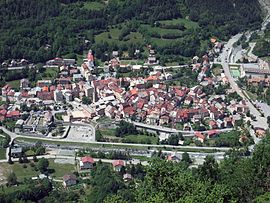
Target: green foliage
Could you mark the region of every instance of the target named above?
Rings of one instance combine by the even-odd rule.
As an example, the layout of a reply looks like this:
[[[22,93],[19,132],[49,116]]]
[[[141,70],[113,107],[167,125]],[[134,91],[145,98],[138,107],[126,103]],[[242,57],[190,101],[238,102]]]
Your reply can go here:
[[[107,195],[111,195],[116,194],[118,190],[124,187],[124,185],[123,181],[120,177],[113,173],[112,169],[107,165],[97,164],[96,172],[95,170],[94,172],[92,181],[93,187],[90,194],[87,197],[87,202],[96,203],[102,202],[105,198]]]
[[[116,132],[115,133],[116,137],[124,137],[126,135],[132,134],[134,135],[138,134],[138,131],[137,131],[135,126],[132,124],[125,121],[121,120],[119,124],[119,127],[116,128]]]
[[[8,175],[7,180],[7,185],[10,186],[18,184],[17,183],[17,178],[15,173],[13,172],[12,172]]]
[[[153,0],[139,0],[135,1],[129,0],[121,1],[115,0],[111,0],[106,4],[100,1],[90,1],[78,0],[74,1],[52,0],[42,0],[37,5],[35,0],[11,0],[11,1],[0,1],[0,17],[2,23],[0,27],[1,34],[0,39],[0,61],[13,58],[26,58],[34,62],[43,62],[54,57],[82,55],[84,50],[91,48],[95,51],[95,55],[103,61],[106,60],[106,53],[116,49],[123,51],[128,51],[129,57],[133,57],[134,49],[138,48],[142,50],[145,44],[151,43],[162,57],[161,61],[166,62],[169,57],[179,57],[179,55],[189,57],[196,54],[201,56],[207,47],[209,39],[213,35],[223,39],[249,28],[259,27],[261,20],[259,3],[255,0],[247,1],[236,0],[222,1],[209,0],[205,1],[187,0],[169,0],[165,1]],[[109,29],[117,26],[121,33],[116,37],[112,32],[108,32]],[[165,33],[154,31],[152,29],[159,29],[165,31]],[[188,16],[191,20],[184,19]],[[89,41],[86,44],[85,39]],[[146,28],[142,25],[149,26]]]
[[[83,96],[82,101],[83,104],[91,104],[91,101],[89,97]]]
[[[239,131],[233,130],[233,131],[222,133],[218,135],[214,138],[208,141],[212,141],[214,142],[213,146],[222,147],[239,147],[243,145],[239,142],[239,140],[241,133]]]
[[[192,161],[188,153],[186,152],[185,151],[182,155],[182,160],[181,161],[188,164],[188,165],[192,163]]]
[[[179,140],[183,140],[183,137],[181,133],[177,134],[173,134],[168,137],[169,138],[162,141],[161,140],[161,144],[165,144],[177,146],[179,145]]]
[[[42,173],[47,172],[49,164],[49,161],[46,159],[42,157],[43,158],[39,159],[37,166],[40,172]]]
[[[0,202],[35,202],[40,200],[46,196],[47,196],[50,191],[52,190],[52,186],[50,182],[47,180],[41,180],[35,181],[31,180],[27,180],[25,183],[17,186],[13,186],[1,191],[0,192]]]

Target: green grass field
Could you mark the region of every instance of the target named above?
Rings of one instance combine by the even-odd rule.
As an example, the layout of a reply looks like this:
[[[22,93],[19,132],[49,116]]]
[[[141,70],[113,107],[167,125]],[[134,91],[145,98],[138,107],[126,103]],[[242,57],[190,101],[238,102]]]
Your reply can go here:
[[[95,36],[95,41],[98,42],[117,43],[115,44],[120,43],[120,44],[127,43],[143,43],[143,37],[140,33],[136,32],[132,32],[124,38],[128,39],[127,40],[119,41],[119,37],[121,30],[117,28],[113,28],[108,31],[110,32],[104,32],[100,34]]]
[[[42,74],[42,79],[52,79],[57,77],[58,75],[58,70],[59,72],[58,68],[46,68],[45,72],[43,73]]]
[[[170,20],[158,21],[162,24],[171,25],[183,24],[187,29],[194,28],[195,28],[199,26],[197,22],[194,22],[190,20],[181,18],[177,18],[177,19]]]
[[[115,131],[117,130],[109,128],[104,129],[106,128],[102,128],[100,129],[99,129],[102,135],[104,136],[115,137]]]
[[[157,144],[158,140],[158,138],[153,136],[139,135],[128,135],[123,138],[123,142],[130,143],[136,143],[151,144]]]
[[[245,90],[245,92],[250,98],[250,99],[254,101],[257,100],[258,96],[257,95],[252,93],[252,92]]]
[[[103,3],[95,1],[91,2],[92,1],[88,2],[85,2],[83,7],[86,9],[91,10],[100,10],[106,6],[103,4]]]
[[[5,159],[6,157],[6,149],[4,148],[0,148],[0,159]]]
[[[33,166],[32,168],[29,164],[25,164],[27,165],[27,168],[23,168],[23,164],[17,163],[15,163],[11,165],[7,163],[1,163],[0,166],[1,171],[3,171],[4,176],[6,176],[7,177],[9,173],[13,171],[16,175],[19,181],[21,181],[25,178],[30,178],[38,175],[39,173],[37,170],[36,172]]]
[[[162,36],[162,35],[167,34],[181,34],[182,32],[182,31],[175,29],[168,29],[157,27],[152,27],[151,25],[145,24],[140,26],[146,29],[151,32],[158,33]]]
[[[219,64],[214,64],[212,71],[212,73],[216,76],[217,76],[221,75],[222,71],[222,66]]]
[[[25,178],[30,178],[38,176],[40,173],[40,172],[35,170],[35,167],[31,167],[29,163],[25,165],[28,167],[24,168],[23,165],[25,164],[21,164],[16,162],[17,163],[15,163],[11,165],[7,163],[0,163],[0,171],[2,171],[5,177],[6,176],[7,177],[9,173],[13,171],[16,175],[19,181],[25,180],[23,179]],[[49,175],[55,178],[60,179],[67,173],[71,173],[75,171],[75,166],[72,164],[62,164],[56,163],[55,164],[54,159],[50,159],[49,162],[49,169],[54,169],[54,172],[51,174]],[[37,165],[37,162],[34,164]]]
[[[8,83],[12,88],[16,88],[16,89],[20,88],[20,80],[12,80],[14,81],[9,81]]]
[[[49,162],[49,169],[53,169],[56,171],[50,175],[53,177],[58,178],[62,178],[65,174],[74,172],[75,170],[75,165],[71,164],[62,164],[56,163],[55,164],[54,159],[50,159]]]

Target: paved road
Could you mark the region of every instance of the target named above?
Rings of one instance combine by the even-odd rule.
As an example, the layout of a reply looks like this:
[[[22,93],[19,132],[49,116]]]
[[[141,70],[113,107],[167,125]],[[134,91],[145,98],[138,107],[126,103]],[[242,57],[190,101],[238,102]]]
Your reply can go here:
[[[128,146],[143,147],[162,147],[174,149],[188,149],[207,150],[214,150],[227,151],[231,149],[232,148],[226,147],[207,147],[189,146],[180,146],[162,145],[143,144],[124,143],[114,143],[90,141],[86,142],[78,141],[67,141],[64,139],[45,138],[39,137],[31,137],[23,135],[16,134],[7,130],[6,128],[0,127],[4,132],[10,135],[12,139],[21,138],[33,138],[37,140],[52,141],[64,142],[79,143],[86,143],[93,144],[108,145],[113,146],[114,144],[117,148],[117,146],[130,147]]]
[[[229,69],[229,65],[226,61],[225,58],[228,57],[224,54],[222,54],[221,57],[222,64],[224,71],[224,73],[227,77],[232,89],[236,91],[238,95],[242,97],[246,102],[252,115],[256,116],[257,121],[252,121],[253,126],[254,125],[257,125],[267,127],[267,122],[266,118],[262,117],[261,114],[254,106],[246,97],[241,89],[240,89],[235,80],[232,76]],[[255,136],[253,136],[253,138],[256,145],[259,141],[259,139]],[[229,48],[231,48],[230,46]],[[227,46],[228,48],[228,45]]]
[[[229,67],[229,63],[227,62],[235,63],[234,58],[232,53],[234,53],[234,49],[233,44],[239,40],[241,38],[242,34],[237,34],[230,39],[225,46],[224,45],[225,50],[230,50],[227,52],[228,51],[223,51],[220,56],[222,67],[223,65],[224,73],[228,79],[232,89],[236,91],[238,94],[240,96],[245,100],[250,110],[251,114],[255,116],[257,120],[258,121],[251,121],[252,125],[257,126],[263,127],[264,128],[268,128],[267,120],[266,118],[261,116],[261,112],[255,108],[255,106],[251,103],[243,92],[242,89],[240,89],[235,80],[232,76]],[[262,29],[270,22],[270,18],[267,18],[264,22],[262,26]],[[256,144],[261,140],[256,137],[254,133],[251,133],[254,139],[255,144]]]
[[[149,129],[163,132],[172,133],[182,133],[184,137],[188,137],[192,136],[193,138],[195,131],[187,131],[179,130],[171,128],[161,126],[145,124],[145,123],[136,122],[132,122],[135,126]],[[226,132],[231,131],[234,129],[232,128],[226,128],[224,129],[217,129],[218,132]],[[205,133],[210,132],[208,131],[202,131],[200,132]]]
[[[75,159],[75,157],[73,156],[54,155],[41,155],[36,157],[38,158],[55,159]],[[136,164],[141,163],[143,165],[148,165],[148,162],[146,161],[141,161],[137,159],[133,159],[129,161],[126,161],[126,164]],[[107,159],[104,159],[94,158],[94,161],[97,162],[100,160],[105,163],[114,163],[112,162],[116,160]],[[12,161],[14,162],[18,162],[19,160],[19,158],[13,158]],[[5,163],[8,161],[4,159],[2,160],[0,160],[0,163]],[[32,157],[27,157],[28,160],[32,160],[34,158]]]

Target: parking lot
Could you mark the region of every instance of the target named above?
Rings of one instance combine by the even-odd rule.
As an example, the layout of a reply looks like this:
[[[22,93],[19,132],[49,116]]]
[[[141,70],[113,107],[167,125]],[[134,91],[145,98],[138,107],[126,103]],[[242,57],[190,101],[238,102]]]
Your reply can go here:
[[[68,140],[84,142],[95,141],[94,130],[95,129],[89,126],[71,126],[70,130],[66,138],[67,142]]]

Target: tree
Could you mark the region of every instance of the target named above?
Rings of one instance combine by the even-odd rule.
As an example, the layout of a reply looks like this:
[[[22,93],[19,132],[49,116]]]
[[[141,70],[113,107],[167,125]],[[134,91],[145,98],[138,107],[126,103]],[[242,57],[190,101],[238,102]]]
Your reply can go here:
[[[33,155],[33,160],[34,162],[38,162],[37,156],[35,155]]]
[[[13,164],[13,162],[10,156],[9,155],[8,162],[9,164]]]
[[[214,182],[218,180],[219,178],[219,172],[218,165],[214,157],[208,155],[205,159],[204,163],[198,167],[198,174],[201,180]]]
[[[96,130],[96,141],[100,141],[98,142],[105,141],[102,139],[104,139],[102,134],[101,134],[100,130]]]
[[[13,172],[12,172],[8,175],[7,180],[7,185],[10,186],[18,184],[17,183],[17,177],[15,173]]]
[[[82,101],[83,104],[91,104],[91,101],[89,97],[83,96]]]
[[[186,152],[185,151],[182,155],[182,160],[181,161],[188,164],[192,163],[192,159],[191,161],[189,154]]]
[[[21,154],[19,157],[19,161],[18,159],[19,163],[23,163],[23,160]]]
[[[23,158],[23,163],[28,163],[29,161],[26,155],[24,153]]]
[[[47,172],[48,167],[49,165],[49,161],[43,157],[40,159],[39,158],[38,165],[37,166],[40,172],[42,173]]]
[[[179,143],[179,136],[177,135],[171,135],[170,137],[169,135],[168,141],[167,141],[169,145],[172,145],[177,146]]]

